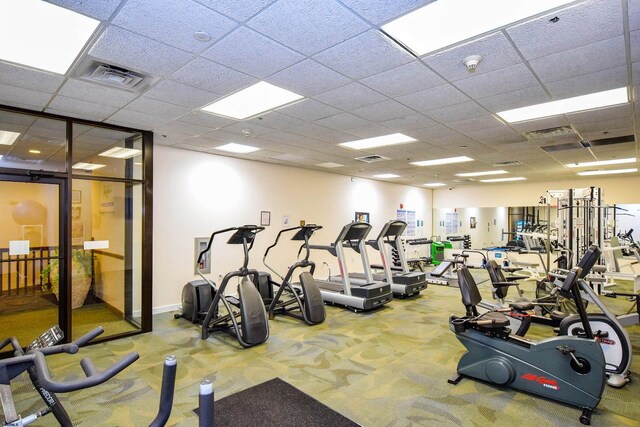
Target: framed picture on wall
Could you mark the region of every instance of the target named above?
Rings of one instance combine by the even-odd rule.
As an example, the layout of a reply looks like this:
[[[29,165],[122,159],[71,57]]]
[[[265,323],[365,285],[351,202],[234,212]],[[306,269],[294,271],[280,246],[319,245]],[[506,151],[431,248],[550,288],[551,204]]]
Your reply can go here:
[[[261,218],[260,225],[263,226],[270,226],[270,211],[261,211]]]
[[[82,194],[80,190],[72,190],[72,204],[80,204],[81,202],[81,194]]]
[[[72,219],[80,219],[81,217],[81,207],[77,206],[79,207],[72,207],[71,213],[72,211]]]
[[[115,212],[115,202],[114,183],[110,182],[100,182],[100,202],[99,211],[100,213]]]
[[[476,217],[470,217],[470,228],[475,230],[477,223]]]
[[[364,222],[368,223],[370,222],[370,218],[369,213],[365,212],[356,212],[355,215],[355,221],[358,222]]]

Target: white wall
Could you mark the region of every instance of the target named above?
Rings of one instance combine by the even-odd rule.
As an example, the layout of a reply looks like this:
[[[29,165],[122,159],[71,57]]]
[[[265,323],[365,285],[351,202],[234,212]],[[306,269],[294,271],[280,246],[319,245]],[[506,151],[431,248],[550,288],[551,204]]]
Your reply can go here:
[[[457,187],[452,190],[444,189],[434,190],[433,197],[434,208],[494,207],[507,206],[534,206],[538,204],[540,197],[545,195],[547,190],[560,190],[574,188],[599,187],[604,190],[604,199],[607,204],[631,204],[640,202],[640,176],[634,175],[629,175],[610,178],[601,178],[587,177],[573,180],[529,183],[525,182],[517,182],[509,184],[487,184],[480,186],[463,186]]]
[[[154,153],[154,294],[153,307],[159,310],[179,304],[182,286],[194,277],[194,238],[208,236],[215,230],[247,224],[259,224],[261,211],[271,211],[271,226],[257,236],[256,243],[251,253],[250,266],[263,270],[262,256],[282,226],[283,215],[290,215],[291,225],[297,225],[300,220],[324,226],[312,239],[312,243],[327,244],[334,241],[341,227],[353,220],[356,211],[369,212],[373,228],[370,237],[374,237],[383,223],[396,217],[396,211],[402,203],[405,209],[416,211],[416,219],[424,221],[425,226],[417,230],[419,235],[431,236],[432,210],[432,190],[358,178],[354,182],[347,176],[224,157],[156,145]],[[219,282],[219,276],[239,267],[242,260],[242,246],[225,245],[228,234],[215,240],[212,255],[212,280]],[[289,241],[290,233],[269,259],[282,274],[294,260],[299,246]],[[311,258],[318,264],[316,272],[320,276],[326,276],[327,270],[321,262],[330,263],[332,275],[338,273],[334,258],[323,252],[314,251]],[[356,254],[347,252],[348,263],[354,266],[359,259]],[[370,253],[370,261],[378,262],[374,253]]]
[[[447,235],[469,235],[471,239],[472,248],[480,248],[498,245],[504,245],[511,237],[502,235],[502,231],[508,231],[508,207],[482,208],[470,207],[472,208],[450,208],[434,209],[433,216],[433,231],[434,235],[446,240]],[[458,214],[458,232],[446,234],[445,226],[440,225],[446,218],[447,212],[454,212],[454,209]],[[471,216],[476,219],[476,227],[471,229],[470,220]],[[453,242],[454,248],[462,245],[462,242]]]

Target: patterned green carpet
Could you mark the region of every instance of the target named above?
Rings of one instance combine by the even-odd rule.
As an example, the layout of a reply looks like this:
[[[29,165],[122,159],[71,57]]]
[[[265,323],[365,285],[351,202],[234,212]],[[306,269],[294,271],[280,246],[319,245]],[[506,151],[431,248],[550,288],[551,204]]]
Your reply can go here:
[[[171,312],[154,316],[154,332],[87,348],[77,356],[51,359],[52,372],[66,379],[82,374],[78,364],[81,355],[89,355],[100,368],[131,351],[139,352],[142,359],[110,382],[92,389],[62,397],[77,426],[145,426],[154,418],[157,408],[164,355],[175,354],[179,362],[175,402],[169,426],[194,426],[197,422],[191,411],[197,404],[198,383],[203,379],[213,380],[217,399],[278,376],[338,412],[364,426],[474,426],[534,424],[543,426],[578,425],[579,409],[468,379],[455,386],[449,385],[446,380],[454,374],[457,362],[464,350],[448,327],[449,314],[463,314],[458,288],[431,286],[418,299],[395,300],[385,308],[371,313],[354,313],[338,307],[327,307],[327,321],[312,328],[289,318],[279,317],[270,323],[271,337],[264,345],[243,350],[231,336],[216,333],[206,341],[201,340],[199,328],[183,320],[174,320]],[[622,389],[605,388],[602,401],[594,413],[592,423],[598,426],[640,426],[640,358],[634,360],[632,382]],[[20,413],[27,414],[41,407],[28,382],[22,381],[14,389]],[[635,355],[640,349],[640,325],[627,328],[633,340]],[[55,420],[49,416],[34,425],[56,425]],[[551,335],[551,330],[536,328],[536,336]],[[524,286],[528,296],[533,295],[533,283]],[[484,295],[489,297],[489,291],[484,284]]]

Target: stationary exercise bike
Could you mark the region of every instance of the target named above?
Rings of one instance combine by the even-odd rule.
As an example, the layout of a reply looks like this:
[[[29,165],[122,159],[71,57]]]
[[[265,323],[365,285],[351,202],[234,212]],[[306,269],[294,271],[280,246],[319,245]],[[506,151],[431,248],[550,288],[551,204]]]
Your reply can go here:
[[[575,300],[584,333],[579,336],[560,336],[534,342],[512,334],[508,317],[497,311],[488,311],[480,315],[476,306],[482,299],[472,275],[465,266],[458,270],[459,284],[466,315],[462,317],[450,316],[450,328],[467,350],[458,363],[456,375],[448,382],[456,385],[465,375],[501,386],[506,386],[578,407],[583,409],[580,419],[581,424],[590,424],[592,412],[601,400],[606,378],[605,357],[601,347],[594,337],[582,300],[578,283],[580,268],[571,270],[562,284],[558,284],[558,293]]]
[[[282,281],[278,282],[272,280],[270,273],[260,273],[259,290],[267,308],[270,320],[275,318],[276,314],[283,314],[301,320],[310,325],[322,323],[326,317],[326,313],[321,293],[313,277],[315,263],[309,260],[309,239],[315,231],[322,229],[322,227],[314,224],[304,224],[306,225],[280,230],[273,244],[266,249],[263,258],[264,265]],[[304,241],[298,252],[298,256],[305,249],[304,258],[292,264],[284,277],[266,263],[267,256],[271,249],[277,245],[282,234],[292,231],[297,231],[290,240],[295,241]],[[309,271],[300,272],[298,283],[291,283],[295,270],[309,268]]]

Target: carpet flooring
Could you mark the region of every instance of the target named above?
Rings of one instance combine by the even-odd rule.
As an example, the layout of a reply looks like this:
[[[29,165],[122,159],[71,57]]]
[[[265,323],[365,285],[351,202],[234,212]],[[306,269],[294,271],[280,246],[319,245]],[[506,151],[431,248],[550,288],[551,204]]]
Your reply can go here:
[[[266,344],[243,350],[235,339],[225,334],[214,334],[207,340],[201,340],[199,327],[165,313],[154,316],[154,332],[88,347],[77,355],[52,357],[50,361],[52,375],[69,380],[83,374],[78,364],[82,356],[89,355],[100,369],[132,350],[142,355],[139,361],[110,381],[94,388],[62,396],[62,400],[78,426],[145,426],[154,418],[157,410],[164,357],[172,353],[178,358],[178,368],[174,406],[168,426],[193,426],[198,423],[192,411],[198,402],[198,384],[205,378],[213,382],[217,400],[275,378],[280,378],[337,412],[363,426],[488,426],[497,425],[578,426],[579,409],[548,400],[468,379],[455,386],[448,384],[447,379],[455,373],[457,362],[465,350],[449,329],[448,319],[451,314],[461,315],[464,311],[457,288],[430,286],[419,298],[393,301],[382,309],[367,313],[355,313],[339,307],[327,306],[327,320],[322,324],[310,327],[291,318],[279,317],[270,322],[271,335]],[[632,381],[622,389],[605,388],[602,400],[593,415],[592,424],[598,426],[640,426],[640,357],[636,357],[632,365]],[[28,382],[23,380],[13,385],[19,411],[27,415],[41,406]],[[636,356],[640,355],[640,325],[628,326]],[[550,337],[553,333],[547,328],[537,327],[532,330],[532,337]],[[628,302],[606,299],[616,312],[623,312]],[[534,296],[534,283],[524,284],[526,296]],[[55,420],[46,417],[34,425],[55,425]],[[480,289],[488,298],[490,290],[484,284]]]

